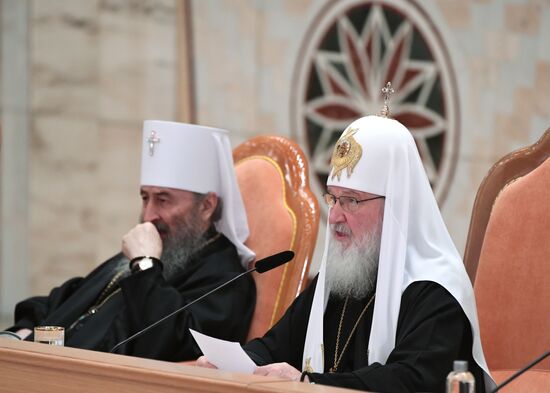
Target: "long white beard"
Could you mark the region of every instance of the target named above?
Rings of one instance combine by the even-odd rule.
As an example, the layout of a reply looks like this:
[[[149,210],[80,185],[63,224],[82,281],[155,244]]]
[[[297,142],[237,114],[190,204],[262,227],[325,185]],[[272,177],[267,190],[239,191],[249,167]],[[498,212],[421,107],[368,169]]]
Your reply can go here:
[[[366,233],[358,244],[353,243],[346,249],[343,244],[333,237],[334,229],[345,232],[348,228],[340,224],[331,226],[327,259],[326,282],[331,294],[343,298],[347,296],[357,299],[364,299],[375,287],[377,274],[380,244],[380,231]]]

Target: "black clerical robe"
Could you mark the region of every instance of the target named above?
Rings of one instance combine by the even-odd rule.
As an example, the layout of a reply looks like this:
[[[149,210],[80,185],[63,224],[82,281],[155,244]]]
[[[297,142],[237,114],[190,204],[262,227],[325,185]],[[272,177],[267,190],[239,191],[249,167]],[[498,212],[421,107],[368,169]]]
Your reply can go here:
[[[324,318],[324,353],[325,373],[308,373],[310,381],[321,384],[385,393],[416,392],[445,392],[446,375],[451,371],[454,360],[467,360],[470,368],[476,379],[476,391],[480,393],[485,391],[482,371],[472,358],[472,335],[469,321],[456,300],[441,286],[435,282],[422,281],[410,284],[402,295],[397,327],[395,348],[390,354],[385,365],[378,363],[368,364],[368,348],[375,298],[359,322],[335,373],[328,372],[334,365],[334,354],[344,301],[330,296]],[[316,284],[315,280],[295,301],[280,320],[264,337],[250,342],[243,347],[258,365],[286,362],[301,371],[304,345],[308,321]],[[349,300],[342,320],[339,347],[339,354],[360,314],[370,299],[370,295],[360,301]]]
[[[221,237],[204,248],[183,270],[167,281],[158,266],[126,276],[115,285],[116,289],[109,295],[100,297],[115,273],[113,269],[124,257],[120,254],[105,262],[84,278],[74,278],[52,290],[49,296],[30,298],[19,303],[15,310],[15,325],[7,330],[14,331],[39,325],[51,325],[62,326],[66,328],[65,345],[68,346],[107,352],[119,342],[244,271],[235,247],[226,237]],[[175,361],[194,359],[202,354],[187,329],[192,328],[205,334],[229,340],[245,342],[255,303],[255,286],[252,278],[247,276],[212,294],[171,318],[119,349],[117,353],[157,359]]]

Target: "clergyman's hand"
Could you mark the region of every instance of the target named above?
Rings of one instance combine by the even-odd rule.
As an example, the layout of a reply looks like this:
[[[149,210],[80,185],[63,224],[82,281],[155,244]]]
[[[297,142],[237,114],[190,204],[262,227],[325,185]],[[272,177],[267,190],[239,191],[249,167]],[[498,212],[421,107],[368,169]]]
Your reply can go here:
[[[144,256],[148,256],[158,258],[160,258],[162,251],[162,240],[155,226],[150,222],[145,222],[136,226],[123,236],[122,243],[122,250],[126,257],[131,260],[137,257]]]
[[[196,366],[207,368],[217,369],[217,367],[209,362],[207,358],[204,356],[202,356],[198,358],[196,362]]]
[[[254,372],[255,375],[272,376],[278,377],[284,379],[295,381],[299,381],[301,376],[301,372],[293,367],[287,363],[274,363],[265,366],[257,367]]]

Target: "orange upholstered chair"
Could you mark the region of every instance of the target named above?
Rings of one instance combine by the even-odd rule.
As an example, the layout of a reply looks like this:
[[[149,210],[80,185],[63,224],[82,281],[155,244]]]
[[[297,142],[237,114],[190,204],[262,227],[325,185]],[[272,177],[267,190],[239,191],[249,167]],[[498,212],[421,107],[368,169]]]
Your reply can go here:
[[[464,258],[467,270],[474,284],[483,346],[488,366],[498,384],[550,348],[550,128],[536,144],[507,155],[493,166],[479,188],[474,205]],[[550,357],[509,385],[501,391],[550,392]]]
[[[282,315],[293,300],[306,287],[309,268],[316,241],[319,222],[319,209],[317,200],[310,190],[309,183],[308,165],[304,154],[296,143],[282,136],[258,136],[236,147],[233,153],[237,178],[247,213],[250,235],[246,243],[256,254],[258,260],[284,250],[294,250],[295,258],[290,262],[262,275],[254,273],[257,290],[257,300],[248,339],[262,336]]]

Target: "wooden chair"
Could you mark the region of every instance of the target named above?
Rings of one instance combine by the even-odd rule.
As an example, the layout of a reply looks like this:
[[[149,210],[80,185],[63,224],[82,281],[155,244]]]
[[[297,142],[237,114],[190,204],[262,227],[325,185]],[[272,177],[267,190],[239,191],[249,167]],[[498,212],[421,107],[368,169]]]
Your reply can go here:
[[[550,129],[548,129],[536,144],[507,155],[493,166],[481,184],[474,204],[464,258],[467,271],[473,283],[476,296],[483,348],[489,368],[498,384],[511,374],[550,349]],[[550,384],[550,359],[547,358],[526,375],[521,376],[509,385],[512,389],[523,385],[524,391],[537,392],[548,392]]]
[[[283,314],[294,299],[305,287],[307,283],[308,273],[316,240],[320,214],[317,200],[310,190],[308,166],[304,153],[296,143],[282,136],[258,136],[236,147],[233,153],[237,178],[247,213],[250,235],[246,243],[256,254],[257,260],[284,250],[292,250],[296,253],[293,261],[264,274],[254,274],[257,290],[256,305],[248,339],[262,336]]]

